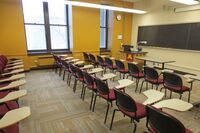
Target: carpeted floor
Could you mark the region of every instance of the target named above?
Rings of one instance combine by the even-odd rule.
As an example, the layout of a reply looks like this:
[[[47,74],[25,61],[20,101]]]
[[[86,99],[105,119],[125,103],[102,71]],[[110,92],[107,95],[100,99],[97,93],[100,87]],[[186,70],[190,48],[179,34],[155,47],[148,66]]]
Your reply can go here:
[[[66,79],[64,82],[53,70],[49,69],[50,70],[36,70],[26,73],[27,84],[20,88],[28,90],[28,95],[25,97],[20,99],[20,106],[31,106],[31,116],[20,123],[20,133],[85,133],[107,133],[111,132],[116,133],[132,133],[133,129],[133,126],[128,118],[123,116],[120,112],[116,113],[115,121],[114,122],[112,131],[109,130],[110,123],[113,110],[116,106],[114,105],[110,110],[108,116],[107,123],[105,124],[103,123],[105,115],[107,104],[104,99],[97,98],[95,112],[90,112],[89,107],[91,97],[91,93],[88,89],[85,97],[85,101],[80,100],[81,87],[80,83],[77,87],[76,93],[72,92],[73,83],[74,79],[72,79],[72,83],[70,87],[66,85]],[[193,109],[187,112],[181,112],[173,111],[165,109],[165,111],[171,114],[180,120],[186,127],[191,129],[195,133],[200,133],[200,113],[197,109]],[[143,94],[135,93],[135,84],[127,88],[126,87],[126,92],[133,97],[136,101],[143,102],[146,98]],[[200,100],[200,83],[195,82],[191,97],[191,102],[194,102]],[[145,126],[146,119],[144,117],[138,124],[137,133],[141,133],[147,130]],[[183,100],[187,100],[188,93],[183,95]],[[117,83],[113,83],[113,81],[109,81],[109,86],[113,86]],[[179,96],[173,93],[173,97],[177,97]]]

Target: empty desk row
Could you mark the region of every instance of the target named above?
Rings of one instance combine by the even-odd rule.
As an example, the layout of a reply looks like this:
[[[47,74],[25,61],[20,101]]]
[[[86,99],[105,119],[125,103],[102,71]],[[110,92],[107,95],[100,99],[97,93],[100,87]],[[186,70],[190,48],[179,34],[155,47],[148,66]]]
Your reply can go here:
[[[0,124],[0,131],[6,133],[17,133],[19,132],[19,128],[18,123],[29,116],[30,116],[31,112],[30,111],[30,107],[24,106],[26,107],[19,107],[18,99],[19,99],[27,95],[27,90],[20,89],[20,86],[24,85],[26,83],[24,71],[23,67],[24,67],[22,59],[18,59],[8,60],[4,55],[0,55],[0,104],[0,108],[1,112],[0,114],[2,118],[1,117]]]

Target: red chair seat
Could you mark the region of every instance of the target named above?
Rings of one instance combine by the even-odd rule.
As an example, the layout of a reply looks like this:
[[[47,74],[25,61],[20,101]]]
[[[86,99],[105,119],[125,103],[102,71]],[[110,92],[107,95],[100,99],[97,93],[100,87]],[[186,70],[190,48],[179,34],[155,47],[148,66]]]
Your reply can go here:
[[[106,66],[106,63],[100,63],[101,66]]]
[[[1,105],[0,106],[0,117],[2,117],[9,111],[5,104]]]
[[[13,124],[15,125],[12,125],[3,129],[3,132],[6,133],[19,133],[19,128],[18,124]]]
[[[9,75],[5,77],[0,77],[0,80],[3,80],[8,78],[12,76]]]
[[[94,65],[98,65],[100,63],[96,61],[92,61],[92,62]]]
[[[0,99],[6,96],[9,92],[10,91],[4,91],[0,92]]]
[[[10,102],[6,102],[7,106],[4,104],[0,105],[0,117],[4,116],[9,110],[15,109],[19,108],[19,105],[15,102],[17,101],[8,101]],[[9,108],[7,108],[8,105]]]
[[[116,99],[115,94],[113,89],[110,89],[109,92],[109,96],[107,95],[99,94],[99,96],[107,100],[115,100]]]
[[[84,80],[84,78],[78,78],[79,81],[83,82]]]
[[[0,83],[0,88],[3,87],[10,85],[9,84],[9,82],[5,83]]]
[[[172,86],[166,85],[168,86],[164,86],[166,87],[170,90],[176,92],[180,92],[181,93],[186,91],[190,91],[190,88],[186,86],[178,87],[180,86]]]
[[[136,101],[137,111],[136,115],[135,116],[135,112],[130,112],[125,110],[121,108],[119,108],[120,110],[121,111],[128,116],[132,118],[134,118],[138,119],[142,118],[146,116],[146,112],[145,105],[144,105],[140,103],[137,103]]]
[[[147,81],[153,84],[162,84],[163,83],[163,79],[159,78],[157,79],[159,80],[155,79],[150,79],[146,78]]]
[[[87,85],[88,89],[92,90],[96,90],[96,84],[94,83],[95,84]]]
[[[144,73],[139,73],[139,75],[137,74],[131,74],[131,76],[138,78],[143,78],[144,77]]]
[[[116,69],[118,68],[114,65],[112,66],[108,66],[108,68],[112,69]]]
[[[194,133],[192,131],[186,128],[186,133]]]
[[[70,72],[69,68],[66,68],[65,66],[65,70],[69,72]]]
[[[3,70],[3,73],[7,73],[12,71],[14,69],[11,69],[7,70]]]
[[[122,69],[120,70],[119,71],[119,72],[124,73],[128,73],[129,72],[128,69]]]
[[[11,110],[19,108],[19,106],[17,102],[15,101],[9,101],[5,103],[8,105],[10,111]]]

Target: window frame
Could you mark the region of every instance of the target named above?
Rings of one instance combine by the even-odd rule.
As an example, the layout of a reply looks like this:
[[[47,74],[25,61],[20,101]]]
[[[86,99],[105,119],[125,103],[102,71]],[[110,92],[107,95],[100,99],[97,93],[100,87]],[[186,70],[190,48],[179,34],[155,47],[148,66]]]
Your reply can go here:
[[[105,41],[105,47],[103,48],[100,47],[100,50],[107,50],[108,49],[108,23],[109,21],[108,20],[109,19],[109,10],[106,10],[106,18],[105,19],[106,19],[106,25],[105,26],[101,26],[101,24],[100,24],[100,31],[101,31],[101,29],[105,29],[106,30],[106,41]],[[100,9],[101,10],[101,9]],[[101,43],[100,44],[101,44]],[[101,46],[101,45],[100,46]]]
[[[50,24],[49,15],[49,13],[48,2],[43,2],[43,8],[44,20],[44,24],[36,23],[25,23],[25,19],[23,20],[24,22],[24,28],[25,36],[27,51],[29,55],[45,54],[56,53],[70,53],[70,42],[69,38],[70,40],[69,31],[69,10],[68,5],[64,5],[66,6],[66,24]],[[40,25],[44,26],[45,30],[46,45],[46,49],[44,50],[39,50],[41,49],[35,50],[28,50],[27,37],[26,33],[26,29],[25,26],[28,25]],[[51,46],[51,34],[50,27],[52,26],[66,26],[67,30],[67,41],[68,45],[67,43],[68,48],[66,49],[52,49]],[[23,12],[23,19],[24,17],[24,10]],[[22,9],[23,11],[23,6]]]

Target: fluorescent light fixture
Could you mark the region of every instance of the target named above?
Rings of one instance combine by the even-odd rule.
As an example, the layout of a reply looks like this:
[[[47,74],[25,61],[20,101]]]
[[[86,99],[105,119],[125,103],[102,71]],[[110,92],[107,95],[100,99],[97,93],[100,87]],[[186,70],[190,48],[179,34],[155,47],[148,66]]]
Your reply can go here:
[[[196,0],[169,0],[171,1],[184,4],[189,5],[194,5],[200,3]]]
[[[124,8],[111,6],[96,4],[83,2],[73,1],[65,1],[64,3],[68,5],[77,6],[92,8],[103,9],[111,10],[116,11],[118,11],[130,13],[140,14],[144,14],[147,12],[145,11],[133,9]]]

